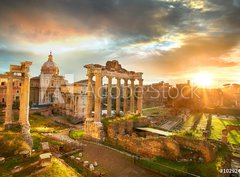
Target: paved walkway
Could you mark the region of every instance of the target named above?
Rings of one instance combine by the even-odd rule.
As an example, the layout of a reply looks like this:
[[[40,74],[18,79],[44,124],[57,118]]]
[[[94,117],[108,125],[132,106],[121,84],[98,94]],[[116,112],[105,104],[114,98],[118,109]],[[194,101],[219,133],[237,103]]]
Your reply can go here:
[[[160,177],[160,175],[152,172],[148,170],[142,168],[134,164],[133,159],[130,157],[126,155],[97,144],[86,142],[88,143],[83,142],[88,146],[84,147],[83,154],[89,161],[96,161],[106,170],[108,175],[112,177]]]

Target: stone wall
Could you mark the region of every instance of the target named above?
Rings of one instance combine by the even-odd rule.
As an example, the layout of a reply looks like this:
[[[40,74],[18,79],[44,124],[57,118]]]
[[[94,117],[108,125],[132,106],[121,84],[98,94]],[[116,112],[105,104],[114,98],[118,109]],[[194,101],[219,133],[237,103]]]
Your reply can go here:
[[[117,143],[118,145],[123,147],[133,153],[142,156],[142,157],[151,158],[158,156],[174,160],[178,159],[180,156],[180,147],[176,141],[169,138],[147,138],[137,137],[126,135],[118,135],[117,138]]]
[[[160,136],[152,137],[154,136],[144,138],[142,137],[137,137],[134,132],[134,128],[139,127],[145,127],[149,126],[150,121],[146,118],[141,118],[136,121],[130,120],[124,120],[112,122],[106,127],[107,134],[107,138],[112,144],[118,145],[131,152],[138,155],[148,158],[152,158],[158,156],[174,160],[178,159],[185,158],[180,149],[182,148],[186,148],[199,153],[206,163],[212,161],[216,158],[216,150],[215,146],[204,140],[197,140],[180,137],[176,136],[172,137],[164,137]]]
[[[210,162],[214,160],[215,160],[216,156],[216,150],[217,150],[215,146],[214,146],[208,142],[203,140],[197,140],[189,139],[181,137],[175,136],[174,138],[178,143],[179,145],[183,147],[192,149],[192,150],[200,152],[202,156],[206,162]]]
[[[116,122],[110,123],[107,127],[107,131],[108,137],[113,138],[115,138],[118,134],[123,135],[127,134],[131,136],[134,131],[134,128],[139,127],[145,127],[149,126],[150,122],[151,121],[147,118],[141,118],[137,120],[139,121],[134,121],[130,119],[128,120],[124,120]]]
[[[103,140],[104,136],[105,136],[104,133],[103,127],[101,123],[100,122],[86,121],[85,122],[85,128],[84,128],[86,133],[85,137],[86,139],[90,139],[99,141],[100,139],[100,141]],[[91,137],[89,136],[87,135],[91,135]]]

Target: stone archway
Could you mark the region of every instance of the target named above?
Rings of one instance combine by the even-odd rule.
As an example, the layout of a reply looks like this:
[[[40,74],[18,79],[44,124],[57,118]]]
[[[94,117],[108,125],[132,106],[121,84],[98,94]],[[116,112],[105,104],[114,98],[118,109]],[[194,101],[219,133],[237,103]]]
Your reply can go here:
[[[222,142],[226,144],[227,144],[228,140],[227,139],[228,133],[233,130],[237,130],[235,131],[240,132],[240,126],[232,125],[228,125],[225,127],[226,128],[222,130]]]

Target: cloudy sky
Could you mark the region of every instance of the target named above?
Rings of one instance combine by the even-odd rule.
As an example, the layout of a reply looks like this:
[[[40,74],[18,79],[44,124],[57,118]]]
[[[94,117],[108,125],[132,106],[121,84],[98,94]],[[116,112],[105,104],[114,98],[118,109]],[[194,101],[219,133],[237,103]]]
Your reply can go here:
[[[61,74],[75,74],[75,80],[85,79],[86,71],[82,65],[93,63],[105,64],[106,60],[117,59],[127,70],[143,71],[145,83],[158,82],[162,80],[174,83],[190,79],[194,73],[203,72],[211,73],[215,79],[224,82],[239,82],[240,74],[240,0],[20,0],[0,0],[0,72],[7,71],[10,64],[17,64],[24,60],[34,61],[31,68],[32,76],[39,75],[41,65],[46,61],[50,50],[54,53],[54,60],[59,66]]]

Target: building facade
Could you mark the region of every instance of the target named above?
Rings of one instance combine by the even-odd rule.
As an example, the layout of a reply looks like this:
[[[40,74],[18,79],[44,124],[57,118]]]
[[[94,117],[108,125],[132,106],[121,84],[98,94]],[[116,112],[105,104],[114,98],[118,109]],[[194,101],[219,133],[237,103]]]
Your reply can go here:
[[[0,78],[0,104],[4,105],[6,104],[6,100],[7,86],[7,79],[5,78]],[[13,82],[13,91],[12,89],[13,95],[13,102],[19,102],[20,98],[20,97],[21,81],[17,79],[14,79]]]

